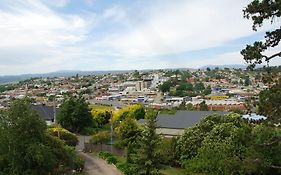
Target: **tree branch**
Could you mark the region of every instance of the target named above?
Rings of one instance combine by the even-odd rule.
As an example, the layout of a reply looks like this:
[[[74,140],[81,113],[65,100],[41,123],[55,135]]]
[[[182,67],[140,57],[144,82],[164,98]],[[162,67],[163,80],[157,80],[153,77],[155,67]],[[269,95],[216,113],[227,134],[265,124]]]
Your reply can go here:
[[[281,57],[281,52],[274,54],[268,57],[268,56],[264,55],[262,56],[266,59],[264,60],[267,61],[267,62],[275,57],[279,57],[277,56]]]

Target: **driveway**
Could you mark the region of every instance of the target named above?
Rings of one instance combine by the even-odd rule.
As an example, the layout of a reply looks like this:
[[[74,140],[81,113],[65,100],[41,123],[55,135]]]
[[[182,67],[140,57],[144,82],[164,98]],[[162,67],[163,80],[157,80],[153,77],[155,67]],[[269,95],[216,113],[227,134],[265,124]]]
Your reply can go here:
[[[98,157],[87,154],[88,153],[79,152],[79,154],[85,161],[84,172],[88,174],[89,175],[122,175],[122,174],[115,166],[107,164],[103,159],[98,158]]]
[[[78,144],[76,147],[76,150],[83,160],[85,160],[84,172],[88,174],[89,175],[123,175],[115,166],[108,164],[102,159],[99,158],[93,155],[90,155],[86,153],[82,152],[82,151],[84,148],[84,143],[90,142],[89,141],[91,137],[89,136],[78,136],[79,143]]]

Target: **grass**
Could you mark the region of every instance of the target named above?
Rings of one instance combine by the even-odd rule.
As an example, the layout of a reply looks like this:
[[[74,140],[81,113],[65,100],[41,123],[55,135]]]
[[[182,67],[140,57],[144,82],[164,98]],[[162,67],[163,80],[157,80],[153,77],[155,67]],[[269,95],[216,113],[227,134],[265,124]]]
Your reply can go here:
[[[166,166],[161,170],[159,171],[164,175],[185,175],[184,170],[185,169],[171,167],[167,166]]]
[[[173,114],[171,115],[176,114],[176,110],[169,110],[163,109],[165,110],[160,110],[160,114]]]
[[[113,106],[101,105],[95,104],[91,104],[90,107],[92,109],[99,109],[113,111],[114,109],[114,107]]]

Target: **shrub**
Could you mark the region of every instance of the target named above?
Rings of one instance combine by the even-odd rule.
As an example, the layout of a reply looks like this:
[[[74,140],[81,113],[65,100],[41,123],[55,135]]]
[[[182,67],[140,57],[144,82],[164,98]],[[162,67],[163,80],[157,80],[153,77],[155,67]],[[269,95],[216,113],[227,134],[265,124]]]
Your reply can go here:
[[[50,135],[57,137],[62,140],[69,146],[76,146],[78,143],[78,139],[76,135],[65,129],[61,127],[51,127],[53,128],[48,128],[47,131]]]
[[[117,160],[116,157],[112,156],[109,156],[109,158],[108,156],[106,160],[108,164],[112,164],[116,165],[117,164]]]

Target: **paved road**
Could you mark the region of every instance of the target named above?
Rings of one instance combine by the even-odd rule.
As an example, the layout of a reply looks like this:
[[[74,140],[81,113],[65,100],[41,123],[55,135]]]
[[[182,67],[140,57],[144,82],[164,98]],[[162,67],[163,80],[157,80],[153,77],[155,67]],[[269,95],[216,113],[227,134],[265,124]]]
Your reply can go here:
[[[79,151],[79,155],[85,160],[85,163],[84,172],[88,174],[89,175],[122,175],[122,174],[117,168],[112,165],[107,164],[105,161],[95,156],[92,156],[86,153],[80,152]]]

